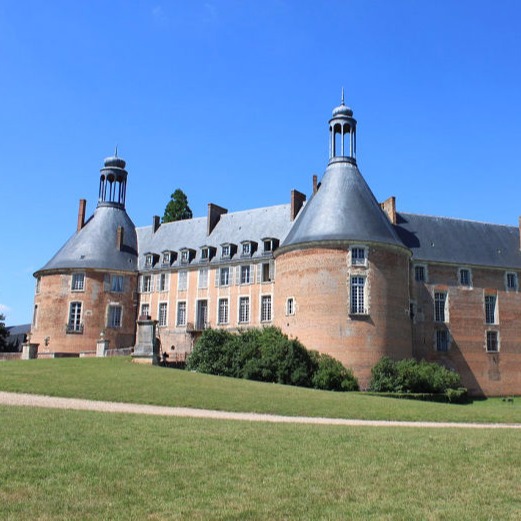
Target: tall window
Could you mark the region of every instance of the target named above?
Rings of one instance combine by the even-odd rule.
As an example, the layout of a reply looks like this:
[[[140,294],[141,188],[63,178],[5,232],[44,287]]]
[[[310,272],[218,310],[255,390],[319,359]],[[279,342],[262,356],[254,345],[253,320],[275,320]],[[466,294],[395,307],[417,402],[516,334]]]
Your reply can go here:
[[[352,276],[351,279],[351,289],[350,312],[352,314],[366,314],[365,299],[364,291],[365,283],[365,278],[360,276]]]
[[[158,318],[158,325],[161,326],[166,326],[167,324],[167,303],[165,302],[161,302],[163,303],[159,303]]]
[[[498,336],[498,332],[496,331],[487,331],[486,334],[486,348],[487,352],[498,352],[499,350]]]
[[[242,244],[242,255],[247,256],[249,256],[251,253],[251,244],[250,242],[246,242]]]
[[[510,273],[506,273],[506,286],[507,290],[516,291],[517,291],[518,287],[518,280],[517,273],[513,272],[508,272]]]
[[[449,343],[449,335],[447,330],[437,330],[436,333],[436,350],[440,352],[446,352],[448,351]]]
[[[239,323],[248,323],[250,319],[250,302],[249,297],[240,297],[239,302]]]
[[[294,315],[295,313],[295,302],[293,297],[291,297],[287,299],[286,304],[286,315]]]
[[[183,291],[187,289],[188,281],[188,275],[187,271],[179,271],[178,274],[178,289],[179,291]]]
[[[221,256],[224,258],[228,258],[230,257],[231,249],[230,245],[223,245],[222,248],[221,252]]]
[[[114,292],[123,292],[124,284],[124,280],[123,276],[119,275],[112,275],[111,278],[111,291]]]
[[[446,322],[446,306],[447,294],[444,292],[435,292],[434,296],[435,316],[435,322]]]
[[[208,286],[208,268],[202,268],[199,270],[198,279],[198,288],[203,289],[207,288]]]
[[[218,324],[227,324],[228,322],[229,314],[228,299],[219,299],[218,304]]]
[[[141,292],[146,293],[151,292],[152,288],[152,279],[151,275],[145,275],[142,278]]]
[[[414,267],[415,273],[415,280],[419,282],[424,282],[426,279],[426,273],[425,266],[419,265],[418,265]]]
[[[142,316],[146,316],[146,317],[150,316],[150,312],[149,303],[143,303],[141,306],[141,311],[140,315]]]
[[[69,317],[67,327],[67,332],[77,333],[81,333],[83,331],[83,327],[81,323],[81,319],[82,303],[80,302],[71,302],[69,310]]]
[[[122,324],[122,310],[121,306],[117,305],[109,305],[107,323],[107,327],[114,328],[120,328]]]
[[[469,269],[465,268],[461,268],[459,271],[459,281],[460,285],[465,286],[471,286],[471,274]]]
[[[186,312],[186,302],[184,301],[179,301],[177,304],[177,316],[176,325],[179,326],[185,326],[186,324],[187,313]]]
[[[250,264],[245,266],[241,266],[240,269],[240,283],[243,284],[249,284],[252,282],[251,279],[251,268]]]
[[[272,303],[271,296],[269,295],[265,295],[261,297],[261,322],[265,322],[273,320],[272,319]]]
[[[84,282],[85,274],[83,273],[74,273],[72,276],[72,282],[71,287],[72,291],[83,291],[84,289]]]
[[[32,322],[32,326],[36,328],[37,326],[38,309],[38,305],[34,305],[33,316]]]
[[[230,268],[228,267],[222,267],[221,269],[220,267],[219,284],[221,286],[228,286],[230,283]]]
[[[496,324],[496,295],[485,295],[485,322],[488,324]]]
[[[354,265],[365,265],[366,263],[366,253],[365,248],[357,247],[353,247],[351,250],[351,264]]]
[[[259,266],[261,266],[261,270],[259,273],[259,277],[261,278],[261,282],[271,282],[273,279],[273,262],[271,261],[269,262],[263,263]]]
[[[37,277],[36,280],[36,286],[35,290],[36,294],[40,293],[41,279],[41,277]]]

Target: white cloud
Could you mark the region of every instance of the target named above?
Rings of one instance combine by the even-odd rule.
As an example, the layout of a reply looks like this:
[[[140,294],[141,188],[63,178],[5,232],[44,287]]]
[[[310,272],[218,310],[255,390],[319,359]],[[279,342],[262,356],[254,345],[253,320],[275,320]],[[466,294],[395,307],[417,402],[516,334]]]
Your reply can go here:
[[[0,313],[3,314],[11,310],[12,309],[8,306],[0,303]]]

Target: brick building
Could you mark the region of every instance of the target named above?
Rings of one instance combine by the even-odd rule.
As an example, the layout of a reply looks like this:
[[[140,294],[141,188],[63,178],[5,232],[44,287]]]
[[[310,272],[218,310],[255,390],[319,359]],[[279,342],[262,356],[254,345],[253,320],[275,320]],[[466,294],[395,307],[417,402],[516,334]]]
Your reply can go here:
[[[134,346],[137,317],[149,316],[158,322],[157,332],[163,349],[173,358],[186,356],[203,330],[207,327],[232,329],[275,325],[292,337],[298,337],[306,347],[331,354],[353,369],[363,387],[367,383],[371,368],[384,354],[396,359],[412,356],[438,362],[457,370],[472,394],[498,395],[521,394],[521,298],[518,275],[521,268],[520,229],[513,227],[398,212],[394,196],[379,204],[358,169],[356,161],[356,119],[342,100],[329,121],[330,159],[320,184],[315,177],[311,199],[294,189],[287,204],[233,213],[209,203],[207,216],[164,224],[155,216],[151,226],[135,228],[125,210],[126,176],[125,162],[117,157],[107,159],[101,171],[98,207],[85,223],[85,201],[80,201],[77,232],[47,264],[34,274],[37,280],[31,341],[39,344],[40,352],[77,352],[93,350],[102,331],[112,348]]]

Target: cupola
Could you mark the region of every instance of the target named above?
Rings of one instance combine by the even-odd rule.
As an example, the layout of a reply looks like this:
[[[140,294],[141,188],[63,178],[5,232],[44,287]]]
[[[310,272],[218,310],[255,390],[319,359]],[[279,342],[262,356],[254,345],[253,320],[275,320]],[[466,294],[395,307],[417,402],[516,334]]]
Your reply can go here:
[[[117,156],[117,149],[116,147],[115,155],[105,159],[104,166],[101,170],[99,189],[98,206],[103,205],[115,205],[124,208],[125,204],[127,176],[128,174],[125,168],[126,162]]]
[[[329,163],[341,161],[347,161],[356,164],[356,120],[353,116],[353,112],[351,108],[345,105],[344,100],[344,89],[342,89],[341,104],[332,110],[332,117],[329,122],[329,133],[330,137],[329,150]]]

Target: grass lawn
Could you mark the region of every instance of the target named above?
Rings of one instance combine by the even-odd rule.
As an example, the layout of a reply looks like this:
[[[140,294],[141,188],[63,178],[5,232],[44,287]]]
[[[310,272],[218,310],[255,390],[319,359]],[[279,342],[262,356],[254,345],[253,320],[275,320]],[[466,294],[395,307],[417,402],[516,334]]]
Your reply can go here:
[[[207,520],[333,520],[518,520],[521,509],[521,438],[516,430],[491,430],[347,427],[252,423],[9,407],[0,407],[0,520],[159,520],[174,519]]]
[[[103,400],[236,411],[324,417],[421,421],[492,422],[521,423],[521,398],[516,398],[513,404],[496,399],[477,401],[469,405],[453,405],[384,398],[366,395],[362,393],[336,393],[205,375],[132,363],[129,358],[119,358],[97,359],[70,359],[15,361],[0,363],[0,390]]]

